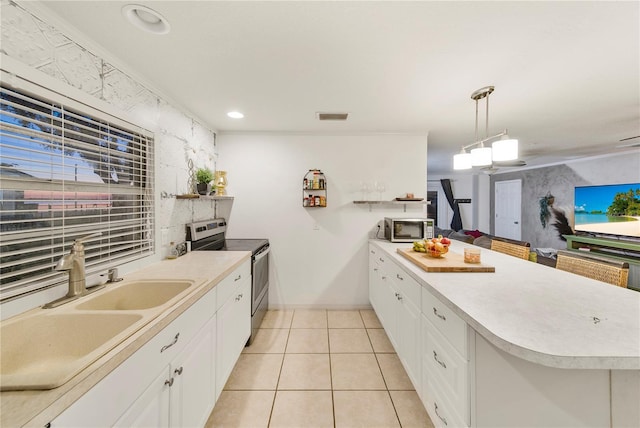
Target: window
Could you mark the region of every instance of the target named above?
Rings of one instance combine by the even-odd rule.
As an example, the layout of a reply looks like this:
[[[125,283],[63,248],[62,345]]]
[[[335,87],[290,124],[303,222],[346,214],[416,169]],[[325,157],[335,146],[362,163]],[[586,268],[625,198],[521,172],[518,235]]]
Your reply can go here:
[[[98,110],[45,89],[21,82],[18,89],[2,85],[0,103],[0,299],[4,300],[68,281],[67,273],[53,270],[57,261],[68,252],[74,240],[101,231],[101,236],[85,240],[85,263],[87,274],[153,254],[153,141],[151,133]]]

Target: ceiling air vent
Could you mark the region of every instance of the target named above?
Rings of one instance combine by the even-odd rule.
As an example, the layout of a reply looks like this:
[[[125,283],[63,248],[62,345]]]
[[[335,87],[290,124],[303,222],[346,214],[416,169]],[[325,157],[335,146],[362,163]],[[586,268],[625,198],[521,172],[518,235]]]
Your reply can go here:
[[[343,121],[347,120],[348,116],[348,113],[323,113],[317,112],[319,113],[316,113],[318,120],[323,121]]]

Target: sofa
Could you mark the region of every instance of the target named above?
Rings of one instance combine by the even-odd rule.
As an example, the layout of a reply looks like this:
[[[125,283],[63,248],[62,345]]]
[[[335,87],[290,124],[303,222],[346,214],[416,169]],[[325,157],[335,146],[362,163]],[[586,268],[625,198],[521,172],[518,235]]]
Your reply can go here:
[[[462,229],[458,231],[455,231],[451,229],[442,229],[436,226],[434,230],[435,237],[441,235],[448,238],[479,246],[488,249],[491,247],[491,241],[495,236],[476,230],[468,230]]]
[[[448,238],[479,246],[483,248],[490,249],[491,247],[491,241],[495,238],[505,241],[515,243],[524,243],[521,241],[516,241],[509,239],[496,237],[492,235],[476,230],[472,230],[462,229],[458,231],[455,231],[451,229],[442,229],[436,226],[434,230],[435,232],[435,237],[441,235]],[[551,267],[555,267],[556,263],[555,251],[552,251],[553,254],[549,254],[549,249],[540,249],[541,251],[532,248],[531,253],[530,260]]]

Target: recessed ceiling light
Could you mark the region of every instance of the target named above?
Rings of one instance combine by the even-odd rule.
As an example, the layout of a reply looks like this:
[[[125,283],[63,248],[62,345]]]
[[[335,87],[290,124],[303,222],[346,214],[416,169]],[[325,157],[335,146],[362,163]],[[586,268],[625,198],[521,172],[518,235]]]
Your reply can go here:
[[[228,117],[236,119],[240,119],[244,117],[244,114],[240,112],[236,111],[230,111],[232,112],[228,112],[227,115]]]
[[[170,25],[166,19],[156,11],[145,6],[139,5],[131,4],[129,5],[125,5],[122,9],[122,13],[125,18],[134,25],[141,29],[154,34],[167,34],[170,30]]]

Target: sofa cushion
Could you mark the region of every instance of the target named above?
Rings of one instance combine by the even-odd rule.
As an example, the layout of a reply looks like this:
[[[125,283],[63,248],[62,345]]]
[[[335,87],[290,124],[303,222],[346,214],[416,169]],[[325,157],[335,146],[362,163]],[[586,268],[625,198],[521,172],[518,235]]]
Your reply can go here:
[[[453,239],[471,244],[473,243],[474,239],[472,236],[468,235],[461,231],[451,233],[448,237],[448,238]]]
[[[434,229],[434,237],[441,235],[444,237],[449,237],[454,231],[451,229],[442,229],[436,226]]]
[[[492,240],[490,237],[486,236],[483,235],[474,239],[473,244],[487,249],[490,249]]]
[[[478,230],[468,230],[464,232],[464,233],[473,237],[474,239],[480,237],[484,235],[483,233]]]

